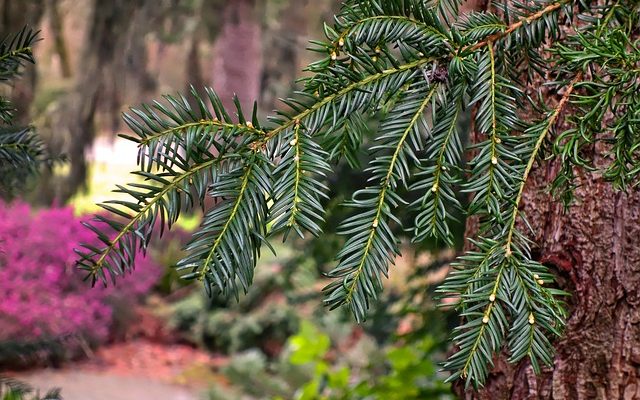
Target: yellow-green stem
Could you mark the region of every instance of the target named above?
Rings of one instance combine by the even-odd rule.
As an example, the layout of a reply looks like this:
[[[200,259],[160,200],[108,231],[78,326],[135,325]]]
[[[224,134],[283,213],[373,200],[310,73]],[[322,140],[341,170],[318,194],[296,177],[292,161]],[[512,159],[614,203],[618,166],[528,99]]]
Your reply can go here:
[[[216,119],[208,120],[210,119],[204,119],[199,121],[187,123],[166,129],[160,132],[147,136],[139,141],[139,147],[146,146],[152,141],[171,133],[178,132],[194,127],[207,126],[215,126],[224,129],[240,128],[244,131],[253,133],[257,135],[264,135],[264,131],[250,127],[246,125],[226,123]]]
[[[176,188],[179,189],[179,184],[185,180],[191,178],[196,173],[211,166],[220,160],[216,159],[211,159],[186,172],[173,180],[144,205],[130,221],[123,227],[118,234],[104,250],[92,269],[92,274],[95,275],[102,268],[102,264],[110,252],[114,249],[116,245],[133,227],[159,200],[172,190]]]
[[[294,142],[295,154],[294,156],[295,170],[294,193],[291,216],[289,222],[289,226],[293,226],[296,221],[296,216],[298,209],[298,203],[300,202],[299,195],[299,188],[301,173],[302,175],[301,160],[300,138],[299,136],[300,124],[296,124],[293,132],[294,136],[293,140]]]
[[[24,54],[31,53],[32,51],[32,47],[28,46],[29,47],[25,47],[14,50],[1,56],[0,57],[0,62],[1,62],[10,57],[13,57],[19,54]]]
[[[436,164],[436,169],[434,175],[434,183],[433,188],[435,188],[435,197],[434,202],[437,211],[437,205],[439,200],[440,192],[440,179],[444,165],[443,165],[447,147],[451,139],[452,134],[455,130],[456,125],[458,116],[460,110],[461,109],[457,108],[450,127],[446,135],[438,156],[438,160]],[[437,217],[437,213],[434,212],[432,220],[432,224],[434,227],[435,232],[435,225]]]
[[[204,266],[199,276],[204,276],[210,269],[210,264],[212,259],[215,255],[215,253],[223,238],[234,219],[239,207],[244,200],[243,196],[247,188],[254,164],[250,163],[244,168],[246,168],[242,178],[240,189],[230,213],[226,221],[208,253],[207,257],[203,265]]]
[[[370,76],[360,81],[352,83],[336,93],[328,96],[319,101],[309,108],[300,113],[288,121],[268,132],[261,138],[251,145],[255,148],[262,147],[270,140],[293,125],[301,121],[305,118],[324,106],[345,95],[364,86],[383,78],[415,68],[434,61],[435,57],[422,58],[400,66],[398,68],[388,69],[376,74]]]
[[[494,298],[494,301],[490,301],[490,302],[483,314],[483,320],[477,337],[462,370],[462,376],[466,376],[468,368],[475,353],[476,352],[482,338],[485,329],[488,324],[488,319],[490,318],[491,312],[495,302],[495,297],[497,293],[504,269],[505,261],[503,261],[500,266],[494,287],[491,293],[490,298]],[[485,317],[487,320],[485,323]]]
[[[541,132],[536,142],[533,150],[530,156],[524,171],[513,207],[513,210],[507,236],[505,248],[507,256],[511,255],[512,249],[511,249],[520,202],[524,192],[525,186],[540,149],[545,139],[557,120],[558,117],[569,100],[575,84],[582,78],[582,73],[578,73],[566,90],[558,104],[550,116],[546,126]]]
[[[349,303],[354,292],[359,276],[362,272],[367,258],[372,245],[373,241],[383,210],[387,191],[391,183],[391,178],[395,169],[395,165],[405,142],[408,136],[430,102],[438,86],[434,85],[419,107],[405,130],[398,143],[390,161],[387,173],[382,181],[381,189],[374,219],[371,228],[369,236],[362,255],[360,263],[354,274],[352,282],[347,291],[346,301]]]

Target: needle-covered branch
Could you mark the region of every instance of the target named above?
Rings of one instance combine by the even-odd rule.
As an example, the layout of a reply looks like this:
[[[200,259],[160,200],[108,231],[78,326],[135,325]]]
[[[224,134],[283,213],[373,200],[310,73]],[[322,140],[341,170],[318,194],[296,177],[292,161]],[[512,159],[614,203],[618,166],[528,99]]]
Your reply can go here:
[[[171,226],[183,211],[206,204],[208,194],[216,199],[187,248],[187,255],[179,267],[185,277],[203,280],[207,289],[238,294],[249,289],[261,248],[274,235],[322,235],[333,162],[345,162],[360,170],[357,154],[364,147],[374,158],[362,172],[368,177],[367,188],[355,192],[347,205],[353,213],[338,226],[345,239],[325,290],[327,307],[347,306],[361,322],[379,294],[404,237],[452,244],[455,239],[449,224],[459,214],[480,218],[480,230],[472,241],[475,248],[460,257],[438,292],[442,298],[453,299],[464,321],[452,337],[459,349],[444,365],[453,379],[464,378],[467,385],[482,386],[497,352],[506,351],[512,363],[528,357],[535,370],[553,361],[553,337],[561,334],[564,321],[563,292],[554,288],[554,275],[532,257],[530,234],[519,231],[520,203],[535,164],[557,155],[564,165],[556,184],[570,200],[574,168],[596,168],[581,150],[599,140],[611,146],[612,163],[604,175],[620,188],[637,184],[640,168],[638,125],[640,109],[638,40],[632,38],[639,22],[637,4],[630,0],[597,6],[584,2],[538,0],[495,5],[494,12],[458,15],[459,0],[347,0],[334,25],[325,27],[326,40],[313,42],[312,50],[321,57],[310,65],[298,91],[283,101],[286,109],[263,121],[256,114],[246,117],[237,100],[229,113],[212,89],[203,98],[193,91],[191,101],[179,96],[133,110],[124,118],[134,134],[128,138],[140,145],[138,182],[118,188],[131,199],[102,205],[112,216],[98,216],[98,223],[90,226],[105,245],[100,248],[85,246],[78,263],[96,280],[106,281],[133,269],[135,249],[146,248],[154,232]],[[535,90],[528,85],[534,75],[547,80],[539,101],[533,101]],[[462,117],[472,114],[477,139],[471,142]],[[378,124],[370,142],[364,135],[371,115]],[[400,220],[399,209],[408,205],[413,218]],[[546,94],[560,91],[560,102],[546,102]],[[559,118],[570,107],[574,116]],[[557,104],[546,112],[545,103]]]

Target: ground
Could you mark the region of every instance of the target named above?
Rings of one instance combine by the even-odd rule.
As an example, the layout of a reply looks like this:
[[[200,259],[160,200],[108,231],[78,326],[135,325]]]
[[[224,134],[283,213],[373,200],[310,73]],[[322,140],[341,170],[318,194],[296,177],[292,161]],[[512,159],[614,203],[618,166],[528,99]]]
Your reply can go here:
[[[211,382],[225,383],[212,372],[226,361],[222,358],[213,357],[206,353],[183,345],[170,345],[153,343],[145,340],[137,340],[126,343],[102,347],[86,361],[67,364],[61,369],[47,369],[18,374],[18,378],[44,391],[53,388],[61,388],[64,400],[156,400],[160,399],[183,400],[193,400],[200,399],[202,394]]]
[[[198,391],[175,385],[161,383],[156,380],[131,376],[127,377],[104,372],[80,372],[68,370],[54,371],[44,370],[25,377],[27,382],[39,388],[43,391],[52,388],[62,388],[63,398],[67,400],[155,400],[159,399],[182,400],[199,400]]]

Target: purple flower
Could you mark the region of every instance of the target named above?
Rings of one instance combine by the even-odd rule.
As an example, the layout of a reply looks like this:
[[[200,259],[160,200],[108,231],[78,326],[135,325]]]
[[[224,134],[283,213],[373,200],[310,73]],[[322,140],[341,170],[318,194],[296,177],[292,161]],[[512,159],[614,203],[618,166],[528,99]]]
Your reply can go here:
[[[153,286],[162,274],[161,267],[139,253],[135,275],[120,279],[117,286],[91,288],[83,279],[83,272],[75,268],[75,254],[73,250],[83,242],[98,245],[92,232],[82,226],[70,207],[45,209],[40,211],[33,211],[28,204],[21,203],[7,204],[0,202],[0,291],[2,298],[0,302],[0,341],[9,340],[29,341],[62,336],[70,334],[81,334],[93,340],[101,341],[108,338],[113,318],[111,305],[114,299],[131,304],[139,301]]]

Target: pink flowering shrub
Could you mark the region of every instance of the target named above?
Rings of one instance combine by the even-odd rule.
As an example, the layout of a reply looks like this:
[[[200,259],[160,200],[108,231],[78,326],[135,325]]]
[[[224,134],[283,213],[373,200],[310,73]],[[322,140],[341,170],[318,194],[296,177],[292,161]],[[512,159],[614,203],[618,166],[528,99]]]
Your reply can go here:
[[[95,243],[95,235],[80,224],[80,218],[75,217],[70,207],[48,209],[34,212],[28,205],[21,203],[10,205],[0,202],[0,341],[33,341],[79,334],[93,341],[102,341],[108,338],[113,317],[111,304],[115,301],[133,304],[149,291],[162,274],[162,268],[139,255],[135,275],[120,279],[116,286],[91,288],[88,282],[83,281],[83,272],[74,267],[75,255],[73,249],[79,247],[80,242]]]

